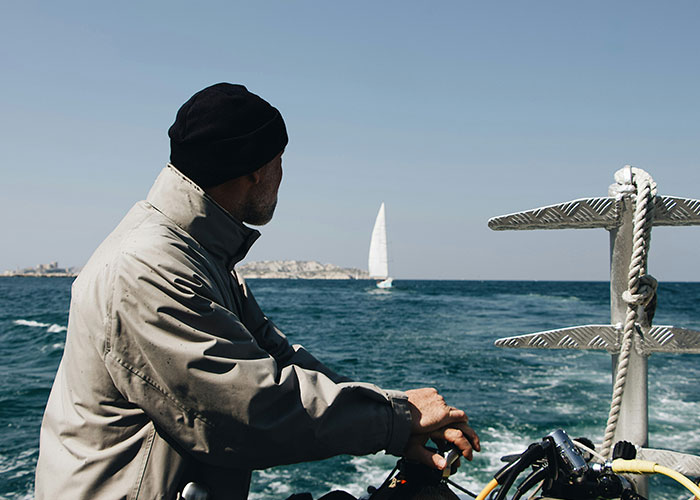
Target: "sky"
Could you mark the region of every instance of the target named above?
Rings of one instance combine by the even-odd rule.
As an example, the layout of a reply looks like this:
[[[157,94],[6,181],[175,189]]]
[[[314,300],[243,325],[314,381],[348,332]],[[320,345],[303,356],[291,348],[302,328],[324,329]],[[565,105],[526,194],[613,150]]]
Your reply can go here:
[[[398,279],[608,280],[609,276],[609,235],[604,229],[493,232],[486,225],[490,217],[584,197],[605,196],[616,171],[628,163],[645,170],[657,181],[659,193],[700,199],[700,1],[594,1],[357,1],[349,2],[274,0],[258,1],[38,2],[4,2],[0,25],[0,138],[0,272],[58,260],[60,266],[81,266],[132,205],[144,197],[170,155],[167,131],[179,107],[195,92],[218,81],[241,83],[282,111],[291,138],[283,159],[284,175],[277,212],[245,260],[316,260],[345,267],[366,268],[371,230],[379,205],[386,202],[391,274]],[[654,228],[648,270],[661,281],[700,281],[700,227]]]

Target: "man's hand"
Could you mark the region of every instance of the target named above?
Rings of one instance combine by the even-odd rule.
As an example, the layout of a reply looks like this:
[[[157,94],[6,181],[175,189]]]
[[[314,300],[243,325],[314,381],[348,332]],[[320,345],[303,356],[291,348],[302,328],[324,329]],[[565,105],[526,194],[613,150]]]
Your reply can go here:
[[[438,429],[427,434],[415,434],[410,436],[404,455],[406,458],[417,461],[434,468],[441,470],[445,469],[446,463],[445,458],[439,454],[428,449],[424,446],[429,438],[442,447],[446,444],[449,446],[457,448],[466,459],[471,461],[473,457],[473,451],[480,451],[480,444],[478,436],[475,431],[464,422],[461,422],[449,427]]]
[[[406,391],[411,408],[412,420],[412,428],[410,437],[404,454],[407,458],[418,461],[426,465],[442,470],[446,465],[444,457],[430,451],[424,446],[429,438],[440,444],[446,443],[457,448],[466,459],[471,460],[473,455],[473,451],[480,451],[479,439],[476,433],[468,424],[468,418],[464,411],[448,406],[442,396],[432,387]]]
[[[457,422],[467,422],[467,417],[464,411],[448,406],[443,398],[435,388],[423,388],[405,391],[408,397],[411,409],[412,425],[411,434],[424,434]]]

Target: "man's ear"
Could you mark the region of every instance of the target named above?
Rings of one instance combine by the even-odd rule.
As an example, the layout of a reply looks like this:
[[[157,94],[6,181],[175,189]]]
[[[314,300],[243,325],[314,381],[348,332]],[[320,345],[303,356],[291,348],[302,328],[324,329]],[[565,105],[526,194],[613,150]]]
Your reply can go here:
[[[248,178],[252,185],[253,184],[257,184],[261,181],[260,169],[257,170],[247,175]]]

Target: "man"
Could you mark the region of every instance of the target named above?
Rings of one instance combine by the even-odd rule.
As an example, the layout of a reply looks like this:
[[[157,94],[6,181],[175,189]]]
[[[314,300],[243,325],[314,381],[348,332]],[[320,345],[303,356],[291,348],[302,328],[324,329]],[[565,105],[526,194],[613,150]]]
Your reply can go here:
[[[434,388],[395,392],[342,378],[298,346],[291,347],[282,333],[263,315],[249,289],[233,270],[260,234],[242,223],[261,225],[272,219],[282,175],[282,155],[288,139],[283,119],[275,108],[242,86],[221,83],[200,91],[183,105],[169,131],[172,162],[161,172],[146,200],[136,204],[93,255],[73,285],[66,348],[49,399],[42,427],[36,478],[36,499],[175,499],[187,483],[194,482],[208,489],[211,499],[245,499],[252,470],[343,454],[365,454],[383,450],[396,455],[406,455],[441,469],[445,461],[423,447],[428,436],[453,443],[468,458],[480,444],[463,411],[448,406]]]

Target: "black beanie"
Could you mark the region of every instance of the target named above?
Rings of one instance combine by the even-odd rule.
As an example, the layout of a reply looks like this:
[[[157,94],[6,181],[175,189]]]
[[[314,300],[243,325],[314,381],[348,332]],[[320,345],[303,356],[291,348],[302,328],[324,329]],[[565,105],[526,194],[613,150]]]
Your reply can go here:
[[[219,83],[195,93],[178,111],[175,121],[168,131],[171,148],[170,160],[173,165],[202,188],[211,187],[255,171],[269,162],[284,149],[288,142],[285,124],[279,111],[257,95],[249,92],[244,86],[227,83]]]

